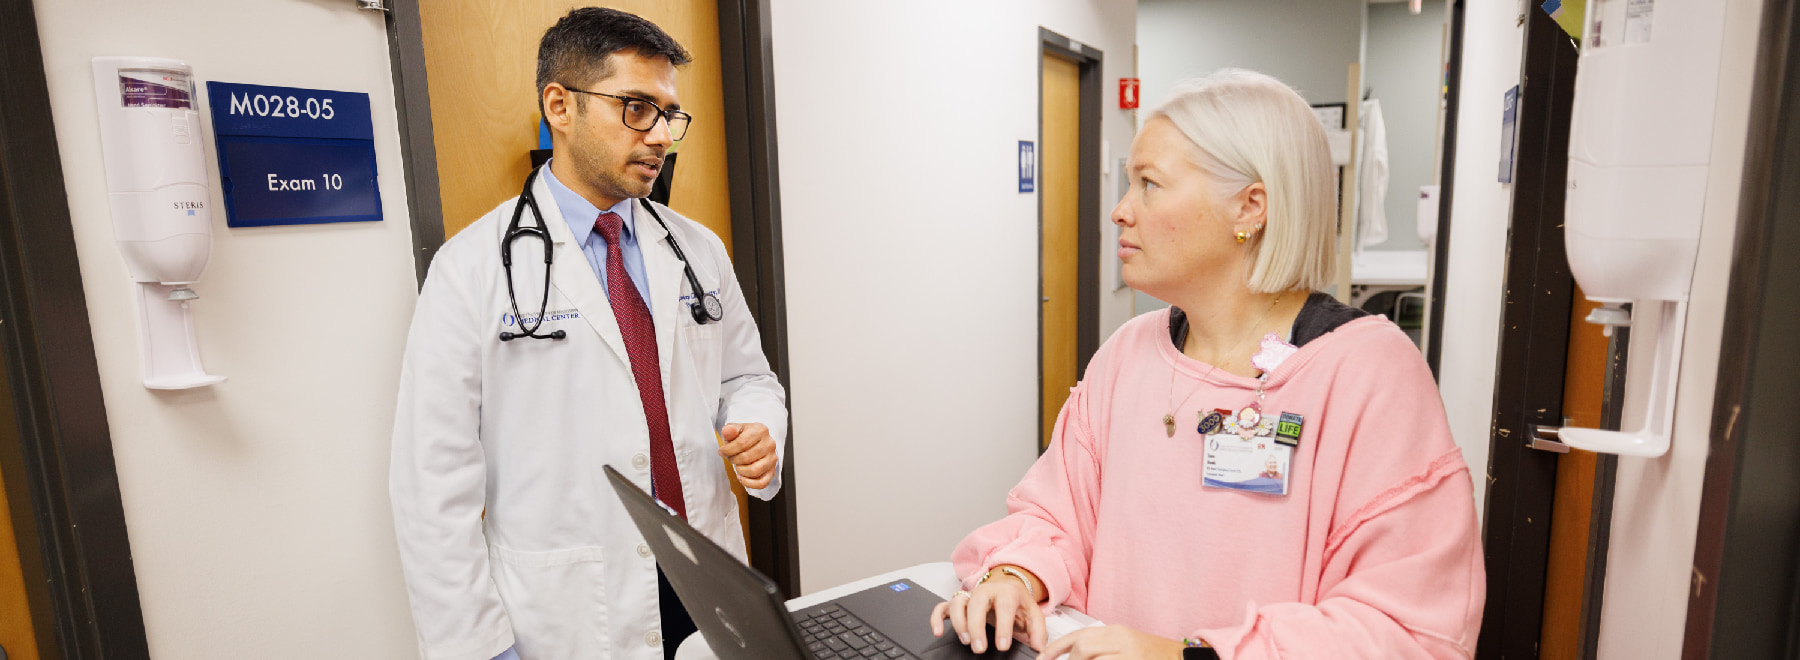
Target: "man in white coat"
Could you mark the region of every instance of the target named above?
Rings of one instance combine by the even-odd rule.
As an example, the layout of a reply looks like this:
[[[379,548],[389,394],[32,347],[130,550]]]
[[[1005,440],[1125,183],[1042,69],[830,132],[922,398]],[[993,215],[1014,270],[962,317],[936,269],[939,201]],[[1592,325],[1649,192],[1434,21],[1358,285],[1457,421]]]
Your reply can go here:
[[[602,473],[611,465],[742,559],[744,545],[731,478],[765,501],[779,490],[786,426],[785,392],[771,372],[722,242],[705,227],[645,199],[671,148],[692,121],[677,99],[676,68],[689,62],[689,54],[657,26],[637,16],[608,9],[577,8],[546,32],[540,45],[537,83],[541,108],[552,133],[554,158],[530,177],[521,198],[510,199],[445,243],[432,262],[408,336],[393,437],[390,489],[400,552],[422,657],[432,660],[667,659],[694,627]]]

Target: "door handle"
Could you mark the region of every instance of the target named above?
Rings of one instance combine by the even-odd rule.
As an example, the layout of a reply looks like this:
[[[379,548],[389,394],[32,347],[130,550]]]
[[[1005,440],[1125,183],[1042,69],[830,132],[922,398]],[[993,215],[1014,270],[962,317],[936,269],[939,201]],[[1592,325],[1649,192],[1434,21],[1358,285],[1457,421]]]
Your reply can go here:
[[[1560,427],[1532,425],[1526,425],[1529,436],[1528,448],[1562,454],[1567,454],[1571,450],[1568,445],[1560,441]]]

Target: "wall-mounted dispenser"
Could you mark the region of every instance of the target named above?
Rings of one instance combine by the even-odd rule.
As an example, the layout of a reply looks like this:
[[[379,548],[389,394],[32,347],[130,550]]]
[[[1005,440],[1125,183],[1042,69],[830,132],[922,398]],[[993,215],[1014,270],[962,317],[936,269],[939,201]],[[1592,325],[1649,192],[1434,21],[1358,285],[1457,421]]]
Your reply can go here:
[[[200,360],[189,303],[199,297],[189,286],[201,277],[209,261],[212,245],[210,198],[191,67],[177,60],[145,57],[98,57],[93,60],[94,84],[115,238],[137,291],[144,386],[153,389],[185,389],[223,382],[226,377],[207,374]]]
[[[1572,273],[1587,297],[1603,305],[1586,319],[1608,327],[1631,326],[1632,364],[1626,374],[1624,422],[1620,431],[1562,428],[1559,439],[1571,447],[1603,453],[1655,457],[1669,450],[1687,306],[1705,202],[1724,21],[1723,8],[1706,0],[1593,0],[1588,7],[1573,108],[1565,224],[1567,251]]]

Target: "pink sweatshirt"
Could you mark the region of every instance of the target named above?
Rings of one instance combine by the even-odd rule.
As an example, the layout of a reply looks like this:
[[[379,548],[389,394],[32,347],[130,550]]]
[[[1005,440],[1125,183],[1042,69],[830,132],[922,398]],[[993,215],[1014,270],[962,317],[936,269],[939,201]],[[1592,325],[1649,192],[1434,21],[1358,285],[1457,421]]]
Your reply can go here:
[[[1437,388],[1418,350],[1400,330],[1381,316],[1356,319],[1306,344],[1268,375],[1262,414],[1298,413],[1305,418],[1285,497],[1201,486],[1205,444],[1197,430],[1198,410],[1239,409],[1256,400],[1257,380],[1215,370],[1176,351],[1169,336],[1167,309],[1132,319],[1101,347],[1059,415],[1052,445],[1008,496],[1009,515],[970,534],[955,550],[953,563],[968,587],[991,566],[1021,565],[1041,577],[1049,592],[1048,608],[1064,603],[1104,621],[1168,638],[1203,637],[1227,660],[1273,658],[1472,658],[1486,585],[1468,468],[1451,438]],[[1162,418],[1188,392],[1194,393],[1176,413],[1176,434],[1167,438]]]

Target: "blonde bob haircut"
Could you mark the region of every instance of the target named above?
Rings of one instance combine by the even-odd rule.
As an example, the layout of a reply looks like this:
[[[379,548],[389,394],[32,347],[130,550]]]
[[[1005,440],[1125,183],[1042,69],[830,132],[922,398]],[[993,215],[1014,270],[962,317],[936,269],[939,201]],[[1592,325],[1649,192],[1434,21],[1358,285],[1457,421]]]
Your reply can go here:
[[[1321,122],[1298,93],[1272,76],[1240,69],[1226,69],[1178,85],[1170,99],[1153,110],[1149,118],[1167,118],[1192,144],[1192,160],[1213,183],[1212,200],[1219,206],[1252,183],[1262,182],[1267,190],[1266,224],[1247,244],[1250,269],[1245,285],[1254,292],[1273,293],[1295,289],[1321,290],[1332,283],[1335,255],[1335,196],[1332,190],[1332,165],[1326,136]]]

